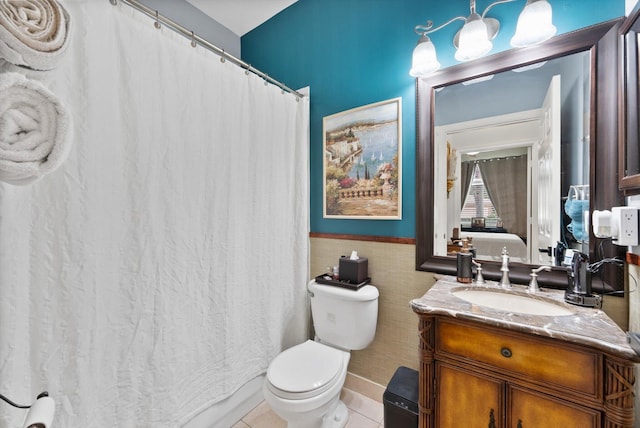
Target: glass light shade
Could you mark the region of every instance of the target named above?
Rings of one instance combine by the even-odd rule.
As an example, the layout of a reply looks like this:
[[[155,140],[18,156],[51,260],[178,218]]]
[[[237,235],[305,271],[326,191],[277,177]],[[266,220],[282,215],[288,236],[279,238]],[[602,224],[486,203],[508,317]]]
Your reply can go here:
[[[492,43],[489,39],[486,23],[481,19],[479,15],[475,14],[470,16],[460,31],[459,40],[459,45],[455,55],[456,60],[461,61],[468,61],[479,58],[487,54],[492,48]]]
[[[557,30],[552,23],[552,9],[550,4],[545,0],[528,0],[518,19],[516,32],[511,41],[511,45],[515,47],[522,47],[535,45],[543,42],[554,36]]]
[[[413,52],[411,69],[409,73],[412,77],[419,77],[427,75],[439,69],[440,68],[440,64],[437,59],[435,47],[427,36],[423,35],[419,40]]]

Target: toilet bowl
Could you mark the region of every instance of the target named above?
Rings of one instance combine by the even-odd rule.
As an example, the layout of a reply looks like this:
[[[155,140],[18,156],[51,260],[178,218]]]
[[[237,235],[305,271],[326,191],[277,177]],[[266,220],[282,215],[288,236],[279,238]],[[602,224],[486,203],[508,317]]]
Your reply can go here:
[[[338,399],[345,381],[350,353],[316,342],[309,340],[282,352],[273,360],[268,369],[263,388],[265,400],[273,411],[288,422],[288,428],[343,428],[348,419],[347,407]]]
[[[313,281],[308,286],[311,302],[311,309],[317,341],[309,340],[290,348],[277,355],[268,367],[263,387],[264,398],[274,412],[288,422],[288,428],[343,428],[348,420],[348,411],[346,405],[338,399],[345,381],[351,350],[363,349],[370,344],[374,337],[377,323],[378,303],[378,289],[367,284],[356,291],[332,286],[320,285]]]

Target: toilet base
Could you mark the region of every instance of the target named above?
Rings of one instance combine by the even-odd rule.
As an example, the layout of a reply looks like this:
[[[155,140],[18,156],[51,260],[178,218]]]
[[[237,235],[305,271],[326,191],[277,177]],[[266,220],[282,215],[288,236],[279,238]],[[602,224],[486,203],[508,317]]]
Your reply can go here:
[[[289,420],[286,428],[344,428],[349,418],[347,406],[339,399],[332,403],[330,408],[323,417],[316,419],[308,415],[299,419]]]
[[[348,409],[344,402],[338,399],[335,410],[332,412],[328,412],[323,419],[322,428],[344,428],[349,418],[349,414]]]

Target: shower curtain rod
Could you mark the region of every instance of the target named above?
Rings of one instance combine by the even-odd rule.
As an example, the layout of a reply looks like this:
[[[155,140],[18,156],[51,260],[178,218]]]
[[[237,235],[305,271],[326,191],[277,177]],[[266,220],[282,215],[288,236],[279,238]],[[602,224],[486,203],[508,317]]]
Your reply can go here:
[[[265,85],[267,81],[281,88],[281,90],[296,95],[297,98],[303,98],[304,95],[290,88],[266,74],[256,69],[249,64],[219,48],[171,19],[158,13],[158,11],[150,8],[136,0],[108,0],[113,6],[117,5],[119,1],[132,7],[152,18],[156,20],[155,27],[160,29],[160,22],[186,37],[191,39],[192,46],[195,47],[196,42],[215,53],[221,57],[221,61],[228,60],[246,70],[246,72],[252,72],[265,80]]]

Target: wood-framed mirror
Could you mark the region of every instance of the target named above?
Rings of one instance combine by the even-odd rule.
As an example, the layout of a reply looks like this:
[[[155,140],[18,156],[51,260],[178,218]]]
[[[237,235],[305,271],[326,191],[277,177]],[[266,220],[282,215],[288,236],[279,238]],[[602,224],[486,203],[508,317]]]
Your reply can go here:
[[[640,193],[640,123],[638,110],[640,93],[640,63],[640,11],[640,2],[635,7],[621,26],[620,105],[621,112],[619,150],[619,187],[627,194],[635,194]]]
[[[436,93],[444,88],[464,82],[481,80],[498,73],[530,66],[581,52],[588,52],[587,66],[590,76],[587,86],[589,111],[585,121],[589,139],[588,146],[589,162],[588,166],[589,210],[603,210],[621,204],[617,175],[618,107],[618,34],[622,18],[558,36],[539,46],[510,50],[468,63],[458,65],[439,71],[428,77],[416,79],[417,102],[416,181],[416,270],[454,275],[456,271],[456,258],[433,250],[437,233],[444,233],[444,239],[448,240],[453,231],[435,228],[437,205],[447,203],[436,196],[443,194],[433,189],[436,181],[435,171],[442,168],[436,161],[434,122],[436,117]],[[588,238],[579,250],[589,254],[589,259],[593,261],[621,254],[613,245],[600,245],[587,226]],[[556,266],[549,272],[540,273],[538,280],[542,286],[557,288],[567,288],[567,267]],[[510,266],[511,282],[525,284],[529,282],[531,269],[541,265],[537,261],[525,260],[532,263],[514,261]],[[623,287],[620,273],[613,268],[602,282],[594,281],[594,289],[617,290]],[[485,279],[500,279],[500,262],[493,260],[481,260]]]

